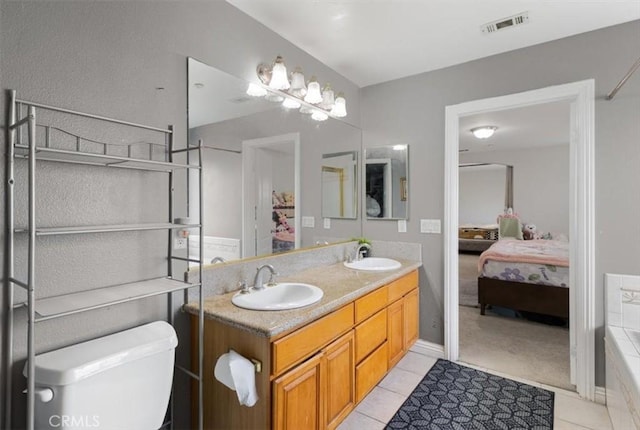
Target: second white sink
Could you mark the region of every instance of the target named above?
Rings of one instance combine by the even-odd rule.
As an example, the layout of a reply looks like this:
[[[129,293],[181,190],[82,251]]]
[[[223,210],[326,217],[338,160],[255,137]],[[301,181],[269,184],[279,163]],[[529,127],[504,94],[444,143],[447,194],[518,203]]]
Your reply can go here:
[[[397,269],[401,267],[401,263],[395,260],[387,258],[372,257],[368,257],[360,260],[355,261],[351,262],[344,262],[344,265],[349,268],[358,270],[367,271],[388,271]]]
[[[243,294],[239,292],[232,297],[232,303],[237,306],[242,308],[254,310],[282,310],[293,309],[309,305],[318,302],[323,296],[323,291],[319,288],[313,285],[301,283],[283,282],[271,287],[266,287],[261,290],[257,290],[251,289],[251,293]]]

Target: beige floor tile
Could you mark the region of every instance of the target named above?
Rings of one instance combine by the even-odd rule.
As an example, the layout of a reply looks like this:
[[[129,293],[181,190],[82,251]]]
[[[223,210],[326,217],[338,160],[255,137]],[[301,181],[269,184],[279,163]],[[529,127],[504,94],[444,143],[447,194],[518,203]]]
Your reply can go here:
[[[436,363],[437,359],[427,356],[410,351],[409,351],[398,363],[395,367],[424,376],[430,370],[432,366]]]
[[[337,428],[337,430],[381,430],[385,428],[385,424],[359,412],[353,411]]]
[[[408,397],[423,378],[423,376],[419,374],[410,372],[396,367],[392,369],[378,385],[380,387]]]
[[[555,420],[554,418],[554,430],[590,430],[588,428],[562,420],[556,418]]]
[[[556,393],[555,398],[555,411],[554,415],[557,419],[566,421],[570,423],[577,424],[588,428],[602,430],[610,430],[612,427],[608,412],[605,406],[577,398],[572,396],[568,396]]]
[[[404,402],[407,397],[382,388],[376,387],[362,401],[356,408],[356,411],[382,422],[387,423]]]

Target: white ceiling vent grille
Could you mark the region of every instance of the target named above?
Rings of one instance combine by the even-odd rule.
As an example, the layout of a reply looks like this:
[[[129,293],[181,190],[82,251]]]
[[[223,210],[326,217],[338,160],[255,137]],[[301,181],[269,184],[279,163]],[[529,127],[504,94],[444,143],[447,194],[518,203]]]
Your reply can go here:
[[[485,24],[480,27],[483,33],[487,34],[514,27],[520,25],[525,24],[529,22],[529,16],[528,12],[523,12],[516,15]]]

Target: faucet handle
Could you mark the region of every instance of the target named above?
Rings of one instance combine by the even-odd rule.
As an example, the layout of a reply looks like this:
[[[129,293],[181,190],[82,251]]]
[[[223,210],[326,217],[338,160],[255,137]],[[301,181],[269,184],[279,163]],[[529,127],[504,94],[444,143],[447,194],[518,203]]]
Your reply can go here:
[[[250,289],[250,288],[245,280],[240,280],[237,285],[241,289],[239,294],[247,294],[251,292]]]

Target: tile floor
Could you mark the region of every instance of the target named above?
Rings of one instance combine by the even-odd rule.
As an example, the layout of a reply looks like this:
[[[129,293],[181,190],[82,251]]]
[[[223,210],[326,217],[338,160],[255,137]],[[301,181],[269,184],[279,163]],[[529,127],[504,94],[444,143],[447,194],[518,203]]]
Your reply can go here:
[[[337,430],[374,430],[383,429],[388,422],[432,366],[436,362],[435,358],[410,351],[389,373],[339,426]],[[554,430],[611,430],[612,428],[608,413],[604,406],[580,399],[577,394],[557,388],[534,383],[527,381],[523,381],[555,392],[555,409]],[[509,376],[475,366],[468,365],[475,368],[509,378]]]

